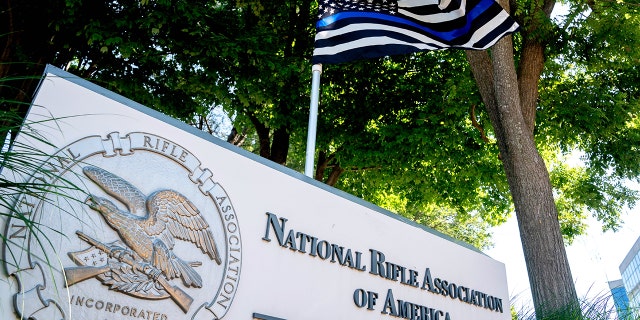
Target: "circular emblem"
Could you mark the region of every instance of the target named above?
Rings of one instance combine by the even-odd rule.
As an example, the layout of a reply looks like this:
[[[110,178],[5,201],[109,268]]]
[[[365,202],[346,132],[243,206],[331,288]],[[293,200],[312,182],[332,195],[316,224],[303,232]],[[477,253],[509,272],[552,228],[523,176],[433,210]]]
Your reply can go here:
[[[31,181],[58,186],[40,194],[24,194],[16,205],[19,215],[10,219],[7,224],[4,262],[6,269],[20,283],[15,298],[15,310],[22,318],[51,319],[222,319],[230,308],[240,280],[242,249],[238,220],[229,196],[220,184],[212,179],[213,175],[192,153],[171,140],[153,134],[138,132],[122,135],[116,132],[105,137],[88,136],[62,148],[44,163],[42,172],[35,173]]]

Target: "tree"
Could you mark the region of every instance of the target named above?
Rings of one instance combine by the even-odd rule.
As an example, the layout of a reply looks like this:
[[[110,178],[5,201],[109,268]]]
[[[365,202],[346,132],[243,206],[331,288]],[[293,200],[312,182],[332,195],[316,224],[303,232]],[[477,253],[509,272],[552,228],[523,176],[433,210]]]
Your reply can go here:
[[[469,54],[469,59],[473,68],[498,140],[504,167],[514,203],[529,276],[532,294],[538,317],[543,318],[562,309],[578,307],[578,302],[564,246],[550,180],[544,161],[538,152],[533,136],[533,126],[526,123],[525,119],[531,124],[532,114],[525,118],[516,75],[512,52],[512,43],[507,39],[499,42],[492,50],[493,60],[489,60],[488,56],[480,57],[473,53]],[[482,88],[482,83],[487,83],[495,87]],[[489,69],[482,69],[488,66],[494,66]],[[493,70],[491,74],[486,70]]]
[[[513,43],[508,37],[499,42],[491,51],[491,58],[487,52],[471,52],[467,55],[495,131],[516,211],[537,317],[544,318],[563,310],[578,308],[576,294],[564,248],[550,179],[543,160],[536,148],[534,133],[539,97],[539,84],[549,49],[554,39],[546,28],[556,1],[547,0],[532,3],[528,10],[516,5],[515,14],[523,26],[521,47],[518,57],[518,69],[515,68]],[[606,164],[618,167],[627,165],[611,161]],[[617,121],[626,122],[628,118],[624,116]],[[599,12],[593,12],[596,19]],[[626,173],[619,176],[631,176]]]

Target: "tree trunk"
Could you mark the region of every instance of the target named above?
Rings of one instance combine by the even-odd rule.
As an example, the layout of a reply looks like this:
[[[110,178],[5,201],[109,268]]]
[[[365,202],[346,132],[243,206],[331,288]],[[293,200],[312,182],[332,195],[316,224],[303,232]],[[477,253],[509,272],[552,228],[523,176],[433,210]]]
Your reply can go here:
[[[331,157],[327,157],[327,155],[325,151],[319,151],[314,178],[314,179],[319,181],[323,181],[326,169],[328,168],[329,164],[329,163],[332,159],[332,155]]]
[[[255,116],[250,114],[249,117],[257,132],[259,144],[259,152],[260,156],[285,166],[289,148],[290,135],[286,127],[281,127],[274,130],[272,136],[270,128],[264,124]]]
[[[342,173],[344,173],[345,169],[335,162],[335,152],[328,157],[325,151],[320,151],[317,162],[315,174],[314,178],[319,181],[324,181],[324,183],[330,186],[334,186],[338,181]],[[327,170],[331,166],[331,170],[329,173],[327,179],[324,178]]]
[[[531,20],[523,34],[523,40],[521,57],[518,69],[519,92],[521,101],[521,108],[524,120],[530,133],[533,134],[535,126],[535,115],[539,95],[538,88],[538,83],[544,67],[544,45],[541,41],[540,37],[535,35],[537,30],[540,28],[543,19],[537,18]],[[543,2],[537,2],[535,12],[539,13],[539,17],[542,16],[549,18],[555,5],[555,0],[546,0]]]
[[[520,61],[521,64],[531,63],[532,72],[519,83],[515,70],[511,37],[505,37],[492,48],[492,58],[490,59],[487,52],[468,52],[467,56],[494,129],[514,204],[537,318],[539,319],[557,316],[558,312],[576,312],[578,305],[577,297],[559,225],[557,209],[555,205],[549,176],[546,166],[537,149],[533,137],[533,128],[535,116],[535,102],[537,98],[537,88],[541,66],[532,64],[544,63],[542,60],[530,61]],[[521,101],[521,89],[527,90],[525,95]],[[530,76],[537,72],[538,77]]]
[[[227,138],[227,142],[232,144],[236,146],[242,146],[244,142],[246,139],[246,128],[243,128],[242,133],[238,132],[236,127],[234,126],[231,131]]]
[[[285,166],[289,149],[290,141],[290,135],[286,127],[281,127],[274,130],[272,143],[271,144],[271,155],[269,159],[277,163]]]
[[[338,181],[341,175],[341,174],[346,170],[338,165],[334,165],[328,177],[325,182],[326,184],[330,186],[334,186]]]
[[[538,41],[534,42],[526,39],[523,47],[523,51],[521,56],[522,62],[519,66],[519,83],[519,91],[521,102],[521,108],[524,120],[528,130],[533,136],[535,125],[535,114],[539,95],[538,88],[538,82],[544,66],[543,47]]]
[[[271,157],[270,138],[270,132],[269,128],[265,125],[253,114],[249,114],[248,116],[254,127],[258,136],[259,148],[259,156],[269,159]]]

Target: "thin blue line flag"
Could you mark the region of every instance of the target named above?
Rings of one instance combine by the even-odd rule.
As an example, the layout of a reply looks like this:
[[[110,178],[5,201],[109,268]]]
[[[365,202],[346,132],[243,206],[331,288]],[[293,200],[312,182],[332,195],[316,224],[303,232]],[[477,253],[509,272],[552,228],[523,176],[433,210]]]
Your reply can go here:
[[[313,64],[334,64],[356,60],[403,54],[426,50],[435,50],[451,48],[483,50],[489,48],[504,36],[517,31],[519,27],[513,18],[494,0],[319,0],[318,20],[316,26],[315,46],[312,60]]]

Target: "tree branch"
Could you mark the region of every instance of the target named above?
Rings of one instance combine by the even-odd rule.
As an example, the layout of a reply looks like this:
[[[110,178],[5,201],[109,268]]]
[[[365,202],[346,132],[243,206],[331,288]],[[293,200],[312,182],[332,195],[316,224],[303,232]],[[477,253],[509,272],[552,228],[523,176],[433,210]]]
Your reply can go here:
[[[331,174],[330,172],[329,176],[325,182],[327,185],[334,186],[337,182],[340,176],[340,175],[346,170],[338,165],[335,165],[332,169]]]
[[[483,128],[478,122],[476,118],[475,111],[476,106],[472,105],[470,109],[470,118],[472,122],[472,125],[480,132],[482,140],[486,143],[489,143],[489,139],[486,137],[485,132]]]
[[[357,167],[345,168],[345,171],[353,172],[358,171],[377,170],[378,170],[382,168],[381,166],[372,166],[368,167]]]

